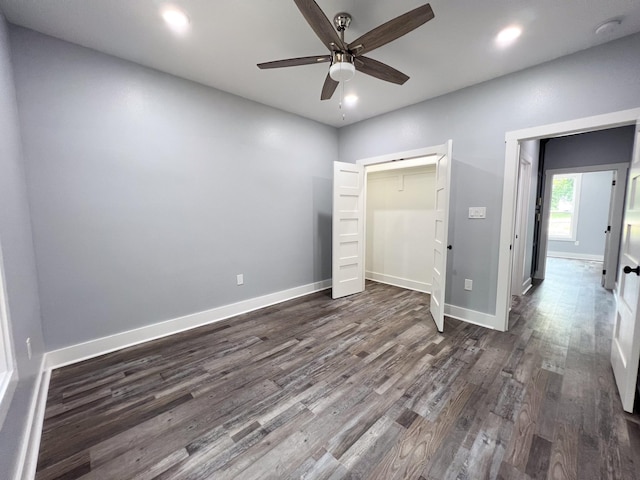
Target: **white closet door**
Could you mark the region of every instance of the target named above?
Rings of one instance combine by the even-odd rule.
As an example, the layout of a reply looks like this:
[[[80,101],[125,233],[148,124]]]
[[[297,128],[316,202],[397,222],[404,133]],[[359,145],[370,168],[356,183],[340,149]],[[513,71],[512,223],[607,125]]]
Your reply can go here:
[[[332,255],[332,297],[335,299],[364,291],[364,167],[360,165],[340,162],[334,162],[333,219],[333,225],[332,240],[333,244]]]
[[[448,215],[450,183],[450,161],[453,142],[449,141],[447,147],[447,153],[439,158],[436,162],[435,216],[432,283],[432,289],[430,305],[430,311],[439,332],[443,332],[444,322],[444,311],[448,238]]]

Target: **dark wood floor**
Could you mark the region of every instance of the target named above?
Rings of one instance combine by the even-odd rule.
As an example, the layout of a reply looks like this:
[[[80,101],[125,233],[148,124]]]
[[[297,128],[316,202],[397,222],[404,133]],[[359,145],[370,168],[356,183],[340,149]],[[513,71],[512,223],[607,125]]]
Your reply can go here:
[[[374,283],[367,284],[367,292],[334,302],[323,292],[54,371],[52,375],[36,478],[156,479],[396,479],[634,479],[640,469],[640,428],[635,417],[623,413],[609,362],[613,297],[598,285],[599,264],[551,259],[547,281],[515,304],[509,333],[499,333],[447,318],[444,335],[439,335],[428,317],[428,295]]]

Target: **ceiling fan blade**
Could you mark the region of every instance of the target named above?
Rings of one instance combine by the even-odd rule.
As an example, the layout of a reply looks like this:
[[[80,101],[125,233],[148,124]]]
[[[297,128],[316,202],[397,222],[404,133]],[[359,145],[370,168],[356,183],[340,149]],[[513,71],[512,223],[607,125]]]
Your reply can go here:
[[[426,4],[397,17],[375,28],[349,44],[348,49],[356,55],[363,55],[392,41],[410,32],[435,17],[430,4]]]
[[[300,11],[316,34],[327,48],[332,51],[337,50],[345,50],[345,46],[330,21],[314,0],[293,0]]]
[[[287,67],[305,65],[323,63],[331,61],[331,55],[318,55],[320,56],[301,57],[268,62],[257,64],[258,68],[262,69],[266,69]]]
[[[410,77],[399,71],[379,61],[366,57],[360,56],[355,59],[355,66],[357,70],[361,72],[382,80],[400,85],[404,84]]]
[[[337,87],[339,83],[331,78],[329,74],[327,74],[322,90],[321,96],[321,100],[327,100],[331,98]]]

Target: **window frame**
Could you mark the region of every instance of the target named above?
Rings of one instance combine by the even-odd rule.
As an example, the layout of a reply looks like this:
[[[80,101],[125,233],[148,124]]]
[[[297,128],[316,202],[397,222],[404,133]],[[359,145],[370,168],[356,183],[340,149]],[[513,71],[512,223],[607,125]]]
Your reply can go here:
[[[570,236],[559,236],[551,234],[551,217],[554,212],[549,205],[549,224],[547,225],[548,237],[548,241],[560,241],[573,242],[577,241],[577,229],[578,225],[581,190],[582,173],[560,173],[552,175],[551,184],[552,191],[550,193],[550,200],[553,193],[553,180],[557,177],[574,177],[573,206],[573,211],[571,215]]]
[[[15,354],[11,329],[10,315],[6,285],[4,263],[2,252],[2,246],[0,242],[0,429],[4,422],[4,420],[9,409],[18,378],[17,364]]]

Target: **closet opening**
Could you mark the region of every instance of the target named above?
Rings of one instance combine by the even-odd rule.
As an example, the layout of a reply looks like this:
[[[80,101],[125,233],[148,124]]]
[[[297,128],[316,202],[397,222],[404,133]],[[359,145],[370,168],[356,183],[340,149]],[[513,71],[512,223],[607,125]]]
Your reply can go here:
[[[413,167],[403,167],[394,163],[371,166],[366,169],[365,240],[365,279],[431,294],[431,271],[433,267],[433,252],[435,212],[435,164]]]
[[[444,289],[446,281],[450,163],[452,144],[450,139],[446,144],[412,151],[361,160],[354,164],[334,161],[332,296],[335,299],[361,292],[365,290],[365,278],[430,293],[430,313],[439,331],[444,331]]]

